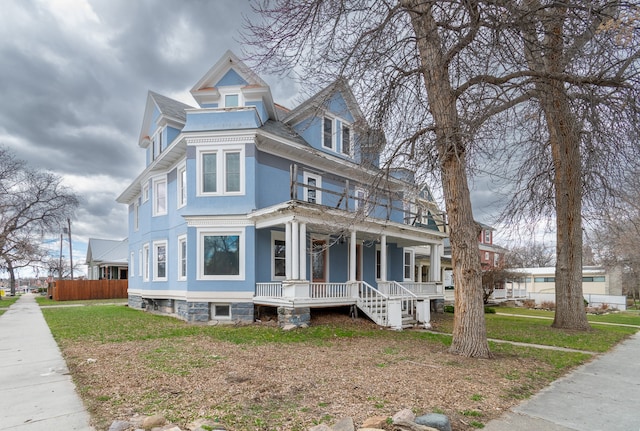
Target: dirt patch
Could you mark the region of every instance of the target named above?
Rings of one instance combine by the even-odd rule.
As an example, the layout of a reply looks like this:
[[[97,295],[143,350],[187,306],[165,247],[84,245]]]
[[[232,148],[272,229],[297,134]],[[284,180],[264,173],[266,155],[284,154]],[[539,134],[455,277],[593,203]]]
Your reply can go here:
[[[491,360],[466,359],[448,354],[447,347],[437,342],[398,336],[339,338],[325,342],[309,343],[242,345],[218,341],[206,336],[186,337],[133,342],[100,344],[72,343],[62,346],[65,357],[97,429],[106,429],[114,419],[129,419],[134,414],[162,414],[181,427],[199,417],[216,418],[231,430],[304,430],[321,422],[331,424],[342,417],[351,416],[358,425],[369,416],[390,416],[402,409],[410,407],[417,415],[435,411],[449,415],[454,431],[469,430],[498,416],[540,385],[526,376],[534,370],[544,371],[545,364],[504,355]],[[312,324],[338,324],[342,327],[380,329],[365,319],[353,320],[341,314],[315,314]]]

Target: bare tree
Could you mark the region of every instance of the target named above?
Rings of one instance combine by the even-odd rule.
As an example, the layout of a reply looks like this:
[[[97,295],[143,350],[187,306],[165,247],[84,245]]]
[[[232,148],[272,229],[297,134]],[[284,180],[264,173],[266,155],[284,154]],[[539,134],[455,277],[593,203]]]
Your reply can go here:
[[[6,148],[0,148],[0,256],[11,278],[11,294],[15,294],[15,268],[27,266],[44,258],[47,254],[40,246],[42,236],[47,233],[59,230],[78,205],[78,199],[74,193],[63,185],[60,178],[54,174],[29,168],[24,161],[16,159]]]
[[[508,266],[512,268],[523,267],[546,267],[553,266],[555,262],[555,257],[554,250],[537,241],[511,248],[505,257]]]
[[[509,12],[512,22],[506,24],[512,36],[505,37],[513,61],[514,75],[523,75],[518,85],[531,95],[529,106],[520,107],[519,115],[531,124],[528,151],[519,171],[519,189],[509,208],[509,215],[540,214],[555,210],[556,236],[556,312],[553,327],[573,329],[588,329],[582,293],[582,273],[583,211],[604,208],[617,194],[630,166],[636,166],[639,154],[637,142],[638,132],[639,60],[638,39],[639,2],[635,1],[573,1],[557,2],[537,0],[500,2]]]

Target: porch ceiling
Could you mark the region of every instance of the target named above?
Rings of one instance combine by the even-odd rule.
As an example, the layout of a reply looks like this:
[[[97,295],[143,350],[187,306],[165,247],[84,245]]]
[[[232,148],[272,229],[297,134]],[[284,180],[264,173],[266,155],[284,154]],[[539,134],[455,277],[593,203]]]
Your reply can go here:
[[[355,230],[357,239],[361,241],[378,241],[381,235],[386,235],[388,239],[403,247],[431,244],[439,244],[449,235],[445,233],[395,222],[368,217],[360,214],[301,201],[290,201],[249,213],[248,218],[254,221],[258,229],[274,227],[283,227],[287,222],[296,221],[307,224],[307,232],[336,237],[342,236],[346,239],[350,239],[350,232]]]

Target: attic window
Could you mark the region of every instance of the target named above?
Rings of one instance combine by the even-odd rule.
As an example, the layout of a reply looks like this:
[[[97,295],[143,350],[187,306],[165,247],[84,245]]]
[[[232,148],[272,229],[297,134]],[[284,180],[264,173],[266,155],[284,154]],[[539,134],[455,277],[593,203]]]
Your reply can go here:
[[[225,107],[227,108],[232,107],[236,107],[240,106],[239,98],[239,94],[228,94],[226,95],[225,96]]]
[[[323,146],[326,148],[333,149],[333,119],[325,117],[323,127]]]

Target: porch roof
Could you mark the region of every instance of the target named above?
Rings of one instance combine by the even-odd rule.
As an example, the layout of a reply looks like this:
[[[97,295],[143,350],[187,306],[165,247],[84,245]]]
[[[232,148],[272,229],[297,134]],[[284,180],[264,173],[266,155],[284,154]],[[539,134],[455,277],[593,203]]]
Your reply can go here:
[[[328,235],[349,237],[351,231],[355,230],[357,239],[367,241],[377,241],[381,235],[385,235],[404,247],[415,246],[427,244],[440,244],[449,234],[423,227],[415,226],[366,216],[357,212],[352,212],[297,200],[291,200],[272,206],[254,211],[248,215],[248,219],[253,221],[258,229],[281,226],[291,221],[296,221],[307,224],[307,231]]]

